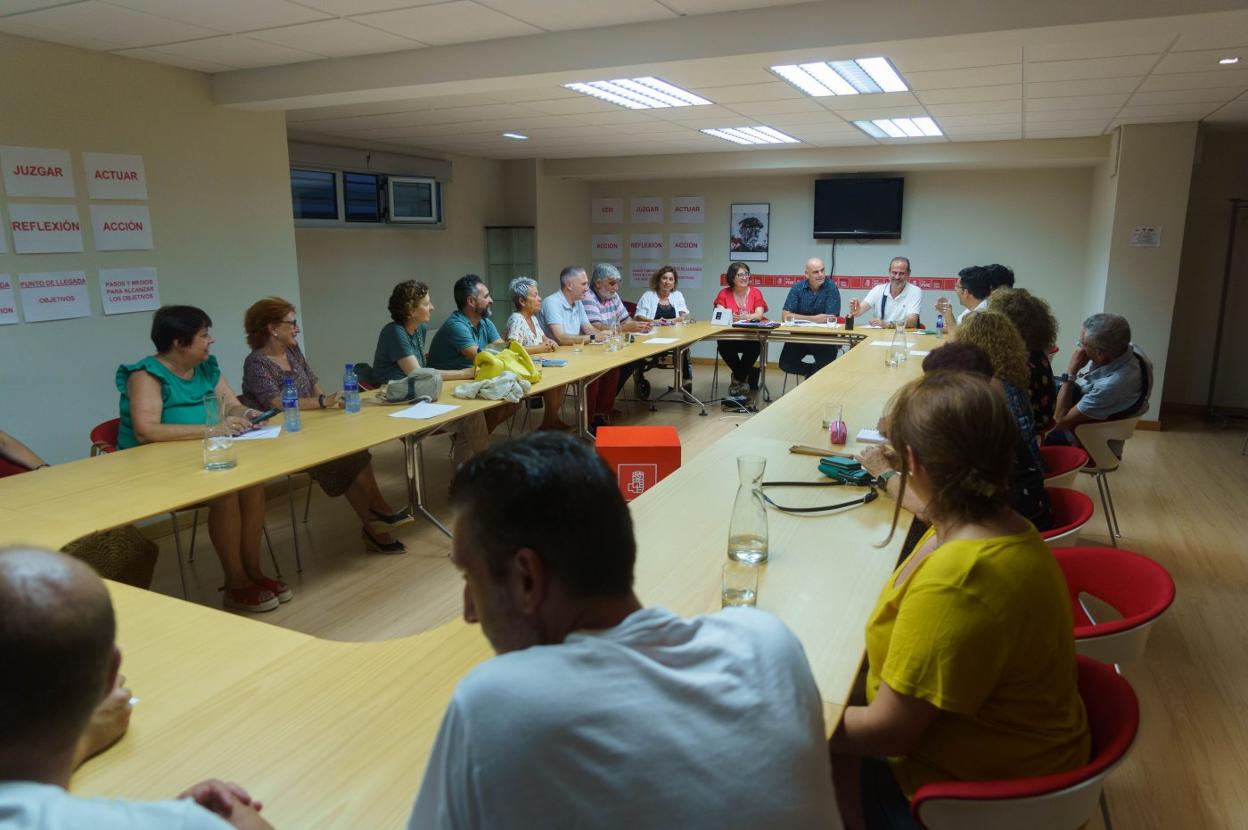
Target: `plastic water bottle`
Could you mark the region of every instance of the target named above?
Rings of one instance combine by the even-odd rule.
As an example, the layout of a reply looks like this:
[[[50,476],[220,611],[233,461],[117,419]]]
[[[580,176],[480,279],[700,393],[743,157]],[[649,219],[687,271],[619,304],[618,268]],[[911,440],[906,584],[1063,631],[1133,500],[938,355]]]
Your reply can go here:
[[[343,386],[344,407],[347,414],[355,414],[360,412],[361,406],[358,379],[354,370],[354,364],[347,363],[345,367]]]
[[[284,382],[282,398],[282,402],[284,413],[284,430],[291,433],[301,431],[301,418],[297,391],[294,385],[294,379],[292,375],[287,375]]]
[[[943,314],[938,313],[936,319],[936,323],[935,325],[937,337],[942,339],[945,335],[945,320]]]

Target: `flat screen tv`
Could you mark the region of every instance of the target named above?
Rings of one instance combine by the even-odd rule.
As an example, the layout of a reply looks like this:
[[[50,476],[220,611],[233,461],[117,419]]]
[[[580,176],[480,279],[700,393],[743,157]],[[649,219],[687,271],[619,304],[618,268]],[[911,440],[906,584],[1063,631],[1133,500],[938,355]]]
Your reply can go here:
[[[813,235],[818,239],[897,239],[901,238],[902,216],[903,177],[842,177],[816,180]]]

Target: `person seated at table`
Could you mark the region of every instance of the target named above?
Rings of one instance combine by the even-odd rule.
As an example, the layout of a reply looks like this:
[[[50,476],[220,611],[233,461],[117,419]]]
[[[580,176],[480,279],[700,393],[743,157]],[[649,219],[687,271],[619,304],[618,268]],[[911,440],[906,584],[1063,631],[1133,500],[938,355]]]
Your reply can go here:
[[[109,594],[100,578],[86,565],[62,554],[30,548],[0,549],[0,653],[4,653],[5,679],[0,685],[0,825],[6,828],[90,828],[94,830],[137,830],[167,828],[186,830],[268,829],[272,826],[260,816],[262,805],[239,786],[210,779],[192,787],[173,800],[151,802],[77,797],[67,791],[73,771],[88,757],[118,741],[126,731],[131,715],[131,695],[119,674],[121,655],[115,644],[115,619]]]
[[[1015,284],[1015,275],[1013,270],[1007,266],[996,263],[984,266],[988,278],[990,294],[1002,288],[1014,288]]]
[[[13,474],[49,467],[50,465],[28,447],[17,439],[0,430],[0,477]]]
[[[589,287],[589,281],[585,269],[580,266],[566,266],[560,273],[560,289],[542,300],[541,313],[552,338],[564,346],[571,345],[583,338],[597,334],[597,329],[591,324],[584,307],[584,299]],[[619,366],[610,369],[587,386],[585,407],[589,419],[591,432],[596,432],[597,427],[608,423],[619,387]]]
[[[590,286],[582,301],[586,315],[594,329],[603,336],[607,336],[612,330],[626,334],[630,332],[648,333],[652,327],[652,323],[636,320],[630,315],[619,294],[622,277],[618,268],[611,263],[597,263],[590,274]],[[617,394],[626,383],[644,364],[644,359],[618,367]]]
[[[1035,465],[1040,471],[1044,469],[1039,453],[1039,442],[1030,400],[1027,391],[1030,381],[1026,347],[1019,332],[1005,315],[991,311],[981,311],[967,318],[958,330],[956,341],[970,343],[983,349],[993,363],[993,374],[1003,388],[1011,413],[1015,416],[1020,433],[1031,451]]]
[[[745,262],[731,262],[726,273],[726,286],[718,292],[713,303],[713,308],[723,308],[731,312],[733,322],[763,320],[768,308],[766,301],[758,288],[751,285],[751,270]],[[756,340],[718,340],[717,352],[731,371],[731,381],[727,398],[744,401],[748,397],[745,391],[747,384],[751,393],[757,392],[759,386],[760,368],[757,364],[760,353],[760,343]]]
[[[790,289],[783,306],[783,318],[786,322],[803,321],[824,324],[837,319],[841,306],[839,290],[825,272],[823,259],[813,257],[806,262],[804,270],[805,280],[794,284]],[[781,371],[807,378],[836,359],[840,346],[833,346],[787,343],[782,348],[778,363]],[[813,357],[813,363],[805,363],[806,356]]]
[[[889,265],[889,281],[875,286],[868,293],[863,301],[851,299],[849,313],[851,317],[867,316],[870,311],[876,310],[876,314],[868,319],[868,325],[889,328],[903,327],[912,328],[919,326],[922,289],[908,281],[911,271],[910,261],[906,256],[892,258]]]
[[[636,305],[635,319],[660,326],[676,324],[688,320],[690,316],[688,306],[682,293],[676,288],[679,281],[678,271],[672,266],[666,265],[657,269],[650,277],[647,291],[642,294]],[[692,365],[689,359],[689,351],[686,347],[682,352],[684,357],[682,379],[685,390],[692,392]],[[647,367],[643,366],[635,371],[635,380],[642,380]]]
[[[430,368],[451,371],[472,370],[478,352],[488,348],[496,350],[504,348],[506,344],[491,319],[493,302],[488,287],[478,275],[466,274],[453,284],[453,296],[457,307],[437,331],[429,348],[428,359]],[[487,432],[491,432],[515,413],[515,404],[506,404],[483,411]]]
[[[254,303],[245,314],[244,327],[248,344],[252,350],[245,360],[240,402],[261,409],[282,409],[284,378],[293,377],[299,409],[323,409],[343,406],[341,392],[325,394],[304,356],[298,342],[299,329],[295,306],[282,298],[270,297]],[[406,548],[385,529],[412,522],[408,512],[394,510],[381,493],[371,465],[371,453],[366,449],[305,470],[329,497],[344,496],[362,522],[362,533],[368,548],[379,552],[402,553]],[[381,529],[373,530],[371,523],[377,523]]]
[[[395,285],[388,302],[388,309],[392,320],[384,326],[379,334],[372,367],[372,381],[377,386],[406,377],[419,369],[427,367],[425,341],[427,326],[434,309],[427,284],[414,280],[408,280]],[[483,412],[474,412],[451,422],[453,466],[458,467],[473,455],[485,449],[489,443],[489,433]],[[436,369],[442,380],[472,380],[475,376],[475,370],[471,366],[461,369]]]
[[[962,310],[955,315],[952,303],[944,296],[935,302],[935,310],[943,316],[946,330],[950,334],[956,334],[958,327],[968,315],[987,308],[986,303],[991,291],[989,280],[989,273],[986,266],[969,266],[960,270],[954,291]]]
[[[775,617],[753,608],[735,608],[687,619],[660,608],[643,608],[632,589],[636,550],[632,518],[610,467],[585,443],[567,434],[535,433],[497,446],[471,461],[453,478],[450,494],[455,513],[451,560],[464,576],[464,620],[478,624],[498,656],[475,667],[456,687],[444,716],[408,825],[411,830],[460,827],[517,828],[660,827],[823,828],[835,821],[821,699],[799,640]]]
[[[1087,717],[1078,691],[1071,605],[1064,576],[1037,530],[1008,506],[1009,476],[1018,430],[1000,394],[988,380],[968,372],[934,371],[906,385],[894,396],[887,413],[888,434],[899,463],[902,498],[913,491],[933,526],[885,585],[866,626],[866,705],[849,705],[829,742],[842,817],[847,828],[917,828],[908,803],[918,788],[931,782],[1012,779],[1059,774],[1087,763],[1091,748]],[[893,535],[901,508],[901,500],[894,508]]]
[[[559,348],[559,343],[549,336],[542,322],[540,313],[542,301],[536,280],[529,277],[516,277],[510,281],[508,288],[515,310],[506,320],[505,334],[507,341],[519,343],[530,354],[554,352]],[[566,386],[561,385],[542,393],[543,409],[543,419],[538,428],[542,430],[568,430],[576,428],[561,421],[560,412],[566,393]]]
[[[120,393],[120,422],[117,445],[120,451],[143,444],[171,441],[203,439],[206,419],[205,396],[217,396],[222,419],[235,435],[255,428],[252,420],[262,413],[239,402],[209,350],[214,342],[209,330],[213,322],[203,310],[190,306],[163,306],[154,313],[150,335],[157,352],[135,363],[118,366],[115,383]],[[263,482],[209,500],[209,534],[224,571],[223,607],[252,613],[272,610],[293,597],[285,582],[265,576],[260,563],[260,544],[265,512],[265,494]]]
[[[1037,434],[1042,435],[1050,430],[1055,423],[1056,388],[1048,351],[1055,346],[1059,324],[1046,301],[1031,294],[1027,289],[1002,287],[992,292],[988,301],[987,310],[999,312],[1009,318],[1022,338],[1026,349],[1029,373],[1028,394],[1032,409]]]
[[[1083,321],[1078,347],[1071,357],[1066,372],[1056,379],[1060,384],[1055,407],[1055,425],[1047,440],[1053,443],[1078,445],[1072,430],[1079,424],[1136,417],[1147,413],[1153,382],[1153,366],[1151,360],[1132,342],[1130,325],[1124,317],[1110,313],[1097,313]],[[1109,441],[1109,448],[1121,458],[1123,441]]]

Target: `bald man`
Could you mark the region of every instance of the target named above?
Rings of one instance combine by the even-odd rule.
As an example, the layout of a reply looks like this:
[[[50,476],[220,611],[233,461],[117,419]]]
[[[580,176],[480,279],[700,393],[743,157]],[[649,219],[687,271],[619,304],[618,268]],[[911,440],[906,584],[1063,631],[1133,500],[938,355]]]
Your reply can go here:
[[[840,314],[841,304],[839,290],[825,272],[825,266],[822,260],[816,257],[806,261],[804,272],[805,279],[792,285],[783,306],[782,318],[785,322],[804,321],[821,324],[834,320]],[[839,346],[828,346],[797,344],[784,344],[779,360],[779,365],[783,372],[807,377],[833,361],[839,352]],[[804,361],[807,356],[813,356],[813,363]]]
[[[110,598],[103,583],[88,566],[68,556],[36,549],[11,548],[0,550],[0,651],[5,669],[0,677],[0,826],[7,830],[89,828],[96,830],[153,830],[164,828],[183,830],[272,829],[259,815],[260,805],[238,786],[214,780],[195,785],[174,801],[144,802],[78,798],[67,792],[72,771],[86,757],[120,737],[129,719],[130,693],[118,681],[121,656],[114,642],[115,624]]]

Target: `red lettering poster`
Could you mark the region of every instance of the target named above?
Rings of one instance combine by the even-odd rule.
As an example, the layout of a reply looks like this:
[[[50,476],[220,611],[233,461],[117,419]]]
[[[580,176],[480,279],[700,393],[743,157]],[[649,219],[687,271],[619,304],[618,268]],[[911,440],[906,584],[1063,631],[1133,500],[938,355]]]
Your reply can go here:
[[[705,198],[700,196],[678,196],[672,198],[672,204],[671,223],[677,223],[703,224],[705,220]]]
[[[622,236],[618,234],[597,234],[592,236],[592,258],[594,262],[603,261],[617,263],[623,260],[623,249]]]
[[[142,155],[91,153],[83,152],[82,157],[89,199],[102,199],[147,200],[146,180]]]
[[[19,323],[16,307],[15,294],[12,279],[9,274],[0,274],[0,326]]]
[[[699,260],[703,258],[703,233],[674,233],[669,235],[670,255],[671,259],[690,260]]]
[[[70,153],[64,150],[8,146],[0,147],[0,163],[3,167],[3,176],[6,194],[10,197],[47,197],[70,198],[75,196]]]
[[[630,234],[629,248],[631,260],[653,262],[663,259],[664,251],[663,234],[657,233],[648,233],[644,234]]]
[[[83,241],[77,206],[72,204],[23,204],[9,203],[9,226],[12,232],[15,252],[21,254],[83,252]]]
[[[149,250],[153,248],[152,232],[149,208],[145,206],[123,205],[107,205],[91,204],[90,209],[93,229],[95,249],[99,251],[128,250]]]
[[[136,267],[138,268],[101,269],[99,273],[100,293],[104,314],[109,315],[156,310],[160,305],[157,269],[152,267]]]
[[[28,323],[90,316],[91,312],[85,273],[80,271],[19,274],[18,279],[24,318]]]
[[[618,224],[623,222],[623,198],[593,198],[591,202],[591,222],[595,224]]]
[[[633,264],[630,269],[630,286],[635,287],[648,288],[650,278],[654,272],[655,268],[648,264],[637,265]]]
[[[664,201],[663,197],[634,197],[631,201],[632,223],[651,224],[663,224],[663,209]]]
[[[700,263],[674,263],[678,277],[678,288],[684,290],[691,288],[699,288],[702,286],[703,274],[703,265]]]

